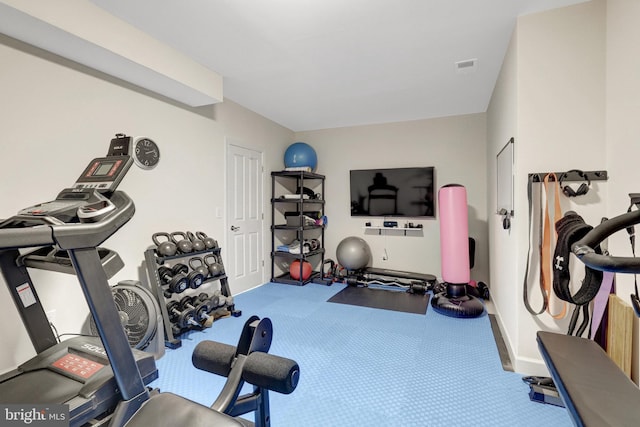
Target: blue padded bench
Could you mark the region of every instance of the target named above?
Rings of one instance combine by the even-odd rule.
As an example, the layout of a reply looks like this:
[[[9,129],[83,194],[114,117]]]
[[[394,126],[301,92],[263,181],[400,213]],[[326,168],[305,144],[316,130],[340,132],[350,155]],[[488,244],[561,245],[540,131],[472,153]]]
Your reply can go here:
[[[554,381],[557,389],[573,421],[576,426],[611,427],[640,427],[640,390],[609,357],[603,349],[592,340],[549,332],[539,331],[536,336],[540,351]]]

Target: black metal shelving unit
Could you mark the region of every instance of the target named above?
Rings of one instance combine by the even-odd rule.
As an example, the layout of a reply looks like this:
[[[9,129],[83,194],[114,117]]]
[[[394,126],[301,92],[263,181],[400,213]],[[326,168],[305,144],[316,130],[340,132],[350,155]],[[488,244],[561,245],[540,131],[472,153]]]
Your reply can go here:
[[[325,175],[302,171],[279,171],[271,173],[272,179],[272,196],[271,200],[272,210],[272,217],[271,229],[272,233],[271,246],[271,282],[282,283],[296,285],[304,285],[320,277],[323,264],[325,251],[324,246],[324,235],[325,225],[305,224],[305,212],[317,212],[317,217],[324,217],[325,195]],[[295,238],[301,243],[301,249],[299,254],[276,250],[281,242],[279,237],[285,233],[295,233]],[[292,278],[288,269],[281,270],[278,264],[291,264],[296,260],[300,261],[299,279]],[[320,246],[304,254],[303,243],[307,239],[317,239]],[[303,278],[303,261],[309,262],[312,266],[312,272],[309,278]],[[306,198],[303,189],[306,187],[311,189],[320,196],[316,198]],[[290,190],[289,197],[279,194],[278,183]],[[285,213],[294,214],[296,224],[292,225],[287,223]]]

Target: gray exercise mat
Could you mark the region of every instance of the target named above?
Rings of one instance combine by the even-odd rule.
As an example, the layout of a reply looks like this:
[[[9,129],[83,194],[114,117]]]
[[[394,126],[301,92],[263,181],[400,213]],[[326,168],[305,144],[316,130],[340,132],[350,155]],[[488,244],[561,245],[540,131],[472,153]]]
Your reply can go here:
[[[430,294],[414,294],[402,291],[380,289],[376,288],[348,286],[330,298],[328,302],[338,303],[366,307],[390,310],[418,314],[426,314],[427,309],[430,298]]]

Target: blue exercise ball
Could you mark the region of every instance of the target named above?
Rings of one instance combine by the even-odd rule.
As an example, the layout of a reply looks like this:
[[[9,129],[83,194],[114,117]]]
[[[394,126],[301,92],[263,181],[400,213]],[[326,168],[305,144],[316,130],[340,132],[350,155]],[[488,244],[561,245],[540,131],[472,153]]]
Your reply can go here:
[[[309,145],[303,142],[295,142],[289,146],[285,152],[284,159],[285,168],[304,167],[310,167],[312,171],[315,171],[317,164],[317,155],[314,149]]]

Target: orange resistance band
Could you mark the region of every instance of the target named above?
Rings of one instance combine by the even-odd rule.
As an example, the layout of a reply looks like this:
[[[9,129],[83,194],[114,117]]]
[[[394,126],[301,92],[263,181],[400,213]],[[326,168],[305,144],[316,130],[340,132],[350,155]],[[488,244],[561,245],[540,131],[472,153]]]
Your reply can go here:
[[[547,306],[547,311],[553,318],[557,319],[564,318],[566,314],[567,308],[566,302],[563,301],[562,309],[560,313],[556,314],[551,313],[551,304],[553,276],[553,269],[552,265],[557,235],[554,224],[562,217],[559,194],[560,190],[558,179],[554,173],[549,173],[544,177],[545,201],[545,214],[544,219],[543,242],[541,252],[541,258],[540,262],[542,286],[547,296],[549,303]],[[552,221],[549,214],[549,178],[553,178],[554,206],[554,216]]]

